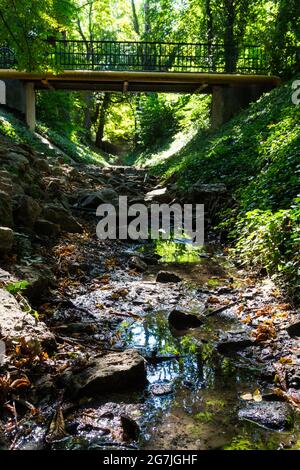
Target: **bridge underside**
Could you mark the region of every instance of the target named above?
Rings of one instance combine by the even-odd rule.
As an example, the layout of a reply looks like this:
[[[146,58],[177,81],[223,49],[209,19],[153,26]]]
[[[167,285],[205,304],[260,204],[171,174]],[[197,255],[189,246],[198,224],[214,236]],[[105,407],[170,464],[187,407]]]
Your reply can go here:
[[[252,85],[264,86],[272,88],[280,84],[280,78],[275,76],[261,75],[250,75],[203,73],[157,72],[128,72],[106,71],[87,71],[79,70],[65,71],[57,75],[46,73],[34,73],[20,72],[11,70],[0,70],[0,79],[17,79],[26,83],[30,82],[34,84],[34,89],[49,90],[84,90],[114,92],[155,92],[178,93],[212,93],[213,87],[217,86],[228,87],[246,87]]]
[[[281,81],[277,76],[215,73],[173,72],[147,72],[89,71],[78,70],[66,71],[56,75],[49,73],[34,73],[22,72],[11,70],[0,70],[0,79],[5,81],[7,89],[7,106],[25,113],[27,123],[30,129],[34,131],[36,122],[35,109],[35,90],[45,90],[49,92],[56,90],[84,90],[108,92],[153,92],[176,93],[192,93],[212,94],[212,109],[211,118],[212,128],[216,129],[251,102],[255,101],[264,93],[279,85]]]

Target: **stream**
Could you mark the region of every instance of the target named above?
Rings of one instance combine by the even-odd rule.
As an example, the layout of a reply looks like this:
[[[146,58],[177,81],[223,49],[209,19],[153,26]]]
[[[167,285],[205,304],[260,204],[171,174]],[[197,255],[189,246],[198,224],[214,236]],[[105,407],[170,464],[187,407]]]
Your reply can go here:
[[[93,355],[92,348],[105,347],[113,351],[135,349],[146,359],[147,383],[143,389],[121,390],[103,394],[99,397],[84,398],[75,403],[65,398],[60,402],[67,434],[61,439],[45,443],[45,433],[58,401],[51,403],[45,399],[41,406],[44,411],[44,420],[25,423],[15,443],[16,449],[173,449],[188,450],[225,449],[249,450],[278,449],[298,449],[300,444],[300,424],[298,416],[288,430],[274,430],[247,419],[240,419],[239,412],[249,401],[256,402],[281,399],[274,397],[274,382],[269,377],[264,363],[256,353],[263,348],[256,346],[220,354],[217,344],[226,333],[241,335],[250,331],[249,325],[238,318],[236,308],[240,302],[262,305],[269,303],[268,292],[249,281],[249,275],[231,264],[224,249],[213,243],[197,249],[186,240],[169,240],[144,243],[115,242],[93,269],[91,278],[101,277],[102,284],[73,290],[72,308],[58,308],[53,317],[55,328],[81,323],[81,329],[72,336],[69,330],[68,336],[79,342],[79,354],[70,347],[70,351],[60,353],[82,360],[84,354]],[[187,312],[201,320],[201,326],[177,329],[168,318],[173,309]],[[143,274],[130,271],[125,266],[132,255],[147,260],[148,268]],[[174,273],[183,281],[178,283],[156,283],[157,273],[162,270]],[[80,341],[89,343],[92,337],[91,350],[81,352]],[[267,343],[262,351],[267,351],[271,346]],[[95,330],[89,327],[95,323]]]

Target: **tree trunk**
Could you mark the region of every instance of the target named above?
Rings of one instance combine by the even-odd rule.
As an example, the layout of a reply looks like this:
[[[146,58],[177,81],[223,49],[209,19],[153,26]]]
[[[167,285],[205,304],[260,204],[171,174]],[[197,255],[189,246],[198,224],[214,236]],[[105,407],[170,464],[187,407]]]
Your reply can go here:
[[[103,99],[100,109],[99,114],[98,126],[96,136],[96,145],[99,149],[103,148],[103,141],[105,125],[107,111],[109,106],[110,101],[110,97],[108,93],[105,93]]]

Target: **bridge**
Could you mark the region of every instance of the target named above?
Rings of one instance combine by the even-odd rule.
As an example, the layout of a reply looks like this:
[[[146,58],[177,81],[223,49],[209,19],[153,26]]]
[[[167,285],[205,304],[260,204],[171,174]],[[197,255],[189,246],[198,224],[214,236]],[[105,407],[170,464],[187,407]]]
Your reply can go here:
[[[264,92],[278,85],[281,81],[280,77],[272,74],[271,60],[263,47],[255,45],[242,45],[236,46],[223,44],[142,42],[122,41],[90,41],[49,39],[47,46],[48,51],[42,63],[56,71],[52,73],[29,71],[36,69],[40,64],[29,63],[25,71],[19,70],[17,60],[13,50],[7,46],[0,47],[0,80],[4,80],[8,88],[12,86],[16,89],[17,80],[25,90],[23,103],[20,107],[25,111],[28,125],[33,129],[35,125],[35,90],[84,90],[114,92],[148,92],[213,93],[213,122],[216,128],[240,109],[256,99]],[[291,48],[285,58],[285,66],[291,66],[299,61],[299,49]]]

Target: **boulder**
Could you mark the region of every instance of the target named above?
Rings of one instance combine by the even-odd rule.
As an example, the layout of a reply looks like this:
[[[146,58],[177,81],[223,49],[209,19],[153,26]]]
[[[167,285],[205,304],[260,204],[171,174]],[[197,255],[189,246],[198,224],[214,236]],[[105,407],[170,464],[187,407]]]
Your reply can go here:
[[[0,190],[0,222],[2,226],[11,227],[9,228],[13,227],[13,215],[12,200],[10,196],[5,192]]]
[[[144,272],[146,271],[148,267],[146,263],[138,256],[133,256],[129,259],[128,264],[128,266],[133,269],[134,269],[139,272]]]
[[[62,231],[73,233],[83,233],[83,228],[69,212],[63,207],[59,205],[51,204],[47,204],[43,209],[41,214],[41,218],[49,221],[60,226]]]
[[[111,204],[116,207],[119,203],[118,197],[118,193],[112,189],[106,188],[99,191],[97,191],[83,195],[78,202],[78,207],[92,210],[96,210],[99,205],[107,203]]]
[[[293,337],[300,337],[300,320],[298,320],[298,321],[291,324],[287,327],[287,331],[290,336]]]
[[[167,187],[163,188],[155,189],[147,193],[146,194],[144,200],[147,202],[166,203],[170,202],[172,198],[171,197],[169,193]]]
[[[5,290],[0,288],[0,328],[1,336],[5,342],[7,348],[14,347],[14,342],[22,339],[26,340],[26,344],[35,344],[36,349],[42,348],[52,352],[56,347],[55,338],[44,323],[36,320],[32,315],[22,311],[15,297]]]
[[[29,299],[33,300],[42,298],[47,293],[49,288],[54,285],[54,276],[51,270],[45,266],[41,267],[33,266],[27,266],[19,268],[19,273],[22,278],[28,282],[28,285],[24,291],[24,292],[28,297]]]
[[[39,204],[31,196],[24,195],[19,199],[17,208],[14,212],[14,220],[16,225],[32,230],[36,221],[42,210]]]
[[[227,335],[220,339],[220,341],[217,345],[217,350],[222,354],[228,354],[242,350],[255,344],[255,340],[246,332],[229,332]]]
[[[11,229],[7,227],[0,227],[0,253],[7,253],[11,250],[13,243],[14,235],[12,229]]]
[[[7,167],[11,170],[17,171],[19,173],[25,173],[29,168],[29,161],[23,154],[15,152],[8,152],[4,157],[5,163]]]
[[[61,229],[59,225],[44,219],[38,218],[35,224],[35,231],[40,235],[49,236],[47,237],[57,236]]]
[[[156,282],[163,283],[177,283],[182,281],[182,279],[174,273],[166,271],[159,271],[156,278]]]
[[[171,326],[176,329],[178,330],[182,330],[190,328],[196,328],[202,325],[203,323],[197,316],[177,309],[174,309],[169,315],[168,320]]]
[[[37,171],[49,174],[50,172],[50,167],[47,161],[43,158],[39,158],[37,159],[36,159],[33,166]]]
[[[253,422],[260,426],[273,430],[277,430],[277,431],[290,429],[292,426],[294,421],[294,417],[292,408],[287,403],[275,402],[261,402],[257,403],[252,403],[238,412],[239,419]]]
[[[92,362],[83,370],[78,371],[70,369],[63,374],[62,381],[70,395],[76,397],[90,396],[95,398],[106,392],[117,392],[121,393],[133,388],[135,389],[142,387],[146,384],[146,373],[145,362],[142,356],[135,350],[127,350],[119,353],[108,353],[96,359]]]

